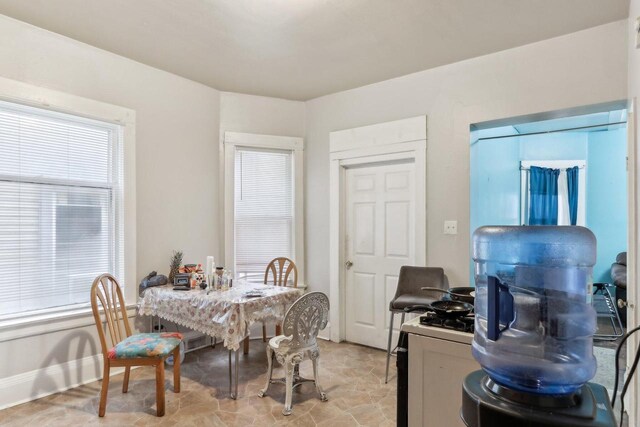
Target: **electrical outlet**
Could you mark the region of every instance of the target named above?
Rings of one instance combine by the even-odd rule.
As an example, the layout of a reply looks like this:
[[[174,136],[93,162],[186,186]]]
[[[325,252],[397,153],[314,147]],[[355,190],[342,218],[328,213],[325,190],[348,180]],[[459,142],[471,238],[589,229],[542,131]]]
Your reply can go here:
[[[453,220],[446,220],[448,221],[444,221],[444,234],[456,235],[457,233],[457,221]]]

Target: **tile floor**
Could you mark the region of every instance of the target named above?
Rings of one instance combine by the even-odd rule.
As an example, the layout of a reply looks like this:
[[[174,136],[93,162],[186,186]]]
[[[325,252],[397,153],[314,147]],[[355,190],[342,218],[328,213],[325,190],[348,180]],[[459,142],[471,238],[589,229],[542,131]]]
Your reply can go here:
[[[161,418],[155,417],[155,381],[153,368],[140,368],[132,371],[128,394],[121,394],[122,374],[113,376],[110,385],[106,417],[97,417],[98,398],[101,382],[95,382],[25,404],[0,411],[0,426],[63,426],[67,427],[91,425],[138,426],[150,425],[211,426],[267,426],[272,425],[317,426],[394,426],[396,406],[395,359],[391,361],[390,384],[384,385],[385,352],[347,343],[337,344],[320,340],[321,354],[320,371],[321,383],[329,397],[329,402],[320,402],[312,384],[304,384],[294,394],[294,413],[286,418],[281,413],[284,401],[284,385],[273,384],[265,398],[257,398],[257,392],[265,385],[266,357],[262,341],[252,340],[249,356],[240,355],[239,399],[235,402],[228,397],[228,381],[227,352],[220,344],[214,349],[203,349],[187,354],[182,366],[182,392],[173,394],[170,366],[166,373],[166,415]],[[307,361],[302,365],[301,373],[308,378],[312,375],[311,364]],[[280,378],[284,373],[278,366],[273,375]]]
[[[106,414],[104,418],[97,417],[98,397],[101,382],[95,382],[25,404],[0,411],[0,426],[48,426],[115,425],[243,426],[293,425],[298,426],[394,426],[396,411],[395,362],[392,358],[392,378],[388,385],[384,385],[385,355],[383,351],[351,344],[320,341],[321,352],[320,373],[321,384],[329,397],[329,402],[320,402],[311,383],[303,384],[294,395],[293,414],[285,418],[281,413],[284,401],[284,385],[273,384],[265,398],[258,398],[257,393],[264,385],[266,377],[266,355],[262,341],[252,340],[249,356],[240,355],[239,399],[235,401],[228,398],[228,382],[227,353],[220,344],[214,349],[203,349],[187,354],[182,366],[181,393],[173,394],[171,370],[166,371],[166,415],[160,419],[155,416],[155,384],[153,368],[140,368],[132,371],[127,395],[121,393],[122,375],[111,377]],[[311,378],[311,365],[308,361],[302,364],[301,374]],[[274,376],[282,377],[282,369],[278,367]]]

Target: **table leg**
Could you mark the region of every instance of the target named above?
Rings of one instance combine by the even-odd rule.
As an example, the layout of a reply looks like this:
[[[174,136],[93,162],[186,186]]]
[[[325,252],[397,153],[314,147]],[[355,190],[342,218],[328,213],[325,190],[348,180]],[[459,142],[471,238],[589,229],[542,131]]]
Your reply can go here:
[[[232,399],[236,399],[233,393],[233,389],[232,372],[232,350],[229,350],[228,354],[229,358],[228,364],[229,366],[229,392]]]
[[[239,352],[237,351],[235,351],[235,389],[234,396],[235,394],[235,399],[237,399],[238,393],[238,382],[239,358]]]
[[[249,353],[249,336],[247,336],[243,341],[243,354],[246,355]]]
[[[239,349],[237,350],[229,350],[229,387],[230,395],[233,400],[237,399],[238,393],[238,387],[239,353]],[[235,356],[235,368],[232,367],[232,352]],[[232,373],[235,369],[235,373],[233,375]]]

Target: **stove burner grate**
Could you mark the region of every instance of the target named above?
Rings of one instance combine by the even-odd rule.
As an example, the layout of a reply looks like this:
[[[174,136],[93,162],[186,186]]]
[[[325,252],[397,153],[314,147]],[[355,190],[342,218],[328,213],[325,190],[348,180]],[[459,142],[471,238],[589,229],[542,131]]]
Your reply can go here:
[[[420,322],[422,325],[436,327],[470,333],[474,333],[474,317],[472,314],[467,316],[456,318],[445,318],[434,313],[429,312],[424,315],[420,316]]]

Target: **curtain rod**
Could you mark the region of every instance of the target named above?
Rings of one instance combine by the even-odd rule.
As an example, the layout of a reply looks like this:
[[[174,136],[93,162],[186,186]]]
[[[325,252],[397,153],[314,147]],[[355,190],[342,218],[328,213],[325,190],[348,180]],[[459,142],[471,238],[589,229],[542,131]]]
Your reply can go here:
[[[518,169],[523,170],[530,171],[530,167],[526,167],[520,166],[520,168]],[[549,168],[552,169],[556,169],[561,171],[565,171],[571,168]],[[583,166],[578,166],[578,169],[585,169],[585,167]]]
[[[534,135],[547,134],[576,130],[587,129],[596,127],[611,126],[615,125],[626,124],[626,121],[621,121],[619,122],[609,123],[593,125],[583,126],[571,128],[546,131],[544,131],[527,133],[523,134],[507,135],[488,137],[479,138],[477,141],[487,140],[494,139],[508,138],[526,136]]]

